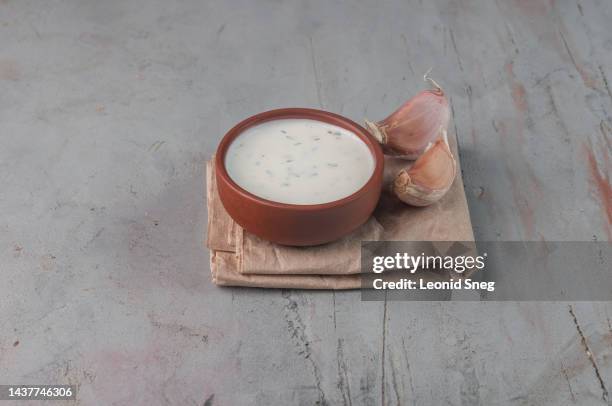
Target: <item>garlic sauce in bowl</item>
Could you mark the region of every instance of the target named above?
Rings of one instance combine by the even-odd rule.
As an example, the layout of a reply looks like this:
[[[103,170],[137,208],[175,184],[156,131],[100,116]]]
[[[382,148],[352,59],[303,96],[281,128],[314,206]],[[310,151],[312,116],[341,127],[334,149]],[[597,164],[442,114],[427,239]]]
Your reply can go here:
[[[230,145],[225,157],[225,167],[230,178],[238,185],[247,191],[264,199],[287,204],[306,205],[327,203],[347,197],[363,187],[371,177],[375,166],[373,155],[367,145],[354,133],[338,126],[317,120],[297,118],[270,120],[251,127],[240,134]]]
[[[219,144],[215,157],[215,181],[220,200],[230,217],[245,230],[259,237],[278,244],[297,246],[317,245],[336,240],[350,233],[368,220],[376,207],[382,190],[384,159],[380,145],[363,127],[345,117],[325,111],[305,108],[286,108],[263,112],[242,120],[228,131]]]

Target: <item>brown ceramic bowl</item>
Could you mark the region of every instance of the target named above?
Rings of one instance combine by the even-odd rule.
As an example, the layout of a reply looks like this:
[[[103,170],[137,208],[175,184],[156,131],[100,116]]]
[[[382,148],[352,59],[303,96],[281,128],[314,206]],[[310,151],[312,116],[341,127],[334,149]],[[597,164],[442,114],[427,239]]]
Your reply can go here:
[[[347,118],[331,113],[319,110],[302,108],[287,108],[264,112],[246,119],[235,126],[225,135],[218,147],[215,160],[216,178],[220,198],[229,215],[246,230],[266,240],[285,245],[300,246],[317,245],[335,240],[346,235],[367,221],[375,208],[380,196],[382,184],[384,161],[382,151],[379,145],[364,128]],[[229,146],[246,128],[268,121],[288,118],[299,118],[316,120],[336,125],[352,132],[362,139],[371,151],[375,164],[375,168],[371,177],[364,186],[353,194],[339,200],[321,204],[299,205],[275,202],[258,197],[238,186],[229,176],[225,167],[225,156]]]

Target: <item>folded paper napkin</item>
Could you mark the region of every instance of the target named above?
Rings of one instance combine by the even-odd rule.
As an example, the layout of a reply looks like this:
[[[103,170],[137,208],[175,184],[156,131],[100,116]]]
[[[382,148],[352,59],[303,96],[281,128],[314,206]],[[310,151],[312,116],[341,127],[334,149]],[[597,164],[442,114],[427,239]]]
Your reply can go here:
[[[424,208],[411,207],[398,200],[388,189],[397,172],[410,163],[396,158],[385,157],[384,190],[374,214],[366,223],[349,235],[337,241],[314,247],[288,247],[269,242],[249,233],[233,221],[223,207],[217,192],[213,162],[209,161],[206,166],[207,184],[208,224],[207,246],[210,250],[210,265],[213,282],[218,285],[276,288],[325,289],[355,289],[361,287],[360,266],[361,242],[385,240],[406,241],[473,241],[473,233],[460,170],[451,189],[439,202]],[[455,136],[449,139],[454,155],[458,158]]]

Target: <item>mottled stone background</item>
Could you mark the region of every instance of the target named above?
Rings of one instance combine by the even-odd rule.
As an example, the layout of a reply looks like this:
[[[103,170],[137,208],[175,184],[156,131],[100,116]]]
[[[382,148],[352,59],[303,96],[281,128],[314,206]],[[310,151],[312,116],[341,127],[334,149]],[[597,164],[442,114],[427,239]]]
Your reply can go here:
[[[324,108],[356,120],[381,118],[423,87],[422,75],[429,67],[451,97],[454,117],[452,128],[459,136],[464,179],[477,238],[493,240],[608,240],[612,238],[611,140],[612,134],[612,4],[609,0],[292,1],[0,0],[0,383],[67,383],[79,385],[77,405],[307,405],[612,404],[612,305],[608,303],[467,303],[361,302],[359,292],[296,292],[215,288],[209,281],[208,254],[204,248],[204,164],[227,129],[246,116],[271,108],[293,106]]]

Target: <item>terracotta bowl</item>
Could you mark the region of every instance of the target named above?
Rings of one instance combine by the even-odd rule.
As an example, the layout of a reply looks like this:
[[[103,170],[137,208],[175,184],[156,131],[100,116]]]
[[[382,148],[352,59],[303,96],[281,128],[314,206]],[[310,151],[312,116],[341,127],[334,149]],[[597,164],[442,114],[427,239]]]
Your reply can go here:
[[[382,151],[379,145],[364,128],[347,118],[331,113],[314,109],[296,108],[288,108],[264,112],[245,119],[230,130],[221,141],[218,147],[215,160],[216,178],[220,199],[230,216],[246,230],[266,240],[285,245],[300,246],[317,245],[335,240],[348,234],[367,221],[375,208],[380,196],[382,184],[384,161]],[[316,120],[336,125],[352,132],[362,139],[371,151],[375,164],[375,168],[371,177],[363,187],[354,193],[342,199],[322,204],[298,205],[275,202],[258,197],[241,188],[230,178],[225,167],[225,157],[229,146],[246,128],[268,121],[288,118],[299,118]]]

